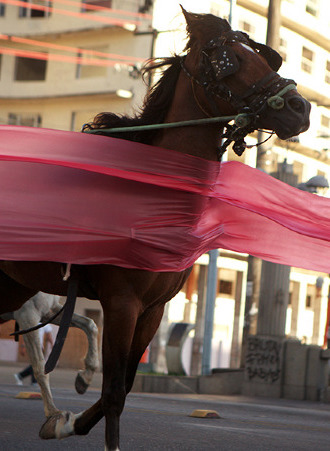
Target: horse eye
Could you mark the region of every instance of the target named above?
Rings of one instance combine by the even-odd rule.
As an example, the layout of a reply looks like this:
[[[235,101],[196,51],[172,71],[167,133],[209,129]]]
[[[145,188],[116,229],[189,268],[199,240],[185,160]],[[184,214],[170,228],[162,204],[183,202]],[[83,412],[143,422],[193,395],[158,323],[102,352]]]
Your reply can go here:
[[[236,54],[235,55],[239,64],[240,63],[244,60],[243,59],[240,55]]]

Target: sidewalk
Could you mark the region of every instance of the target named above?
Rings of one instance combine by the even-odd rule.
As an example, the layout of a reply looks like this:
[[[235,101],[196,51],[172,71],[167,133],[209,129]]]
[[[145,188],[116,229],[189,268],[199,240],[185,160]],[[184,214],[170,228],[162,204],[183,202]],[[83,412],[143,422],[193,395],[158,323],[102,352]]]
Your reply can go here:
[[[211,390],[205,391],[195,390],[190,377],[184,376],[159,376],[144,374],[137,374],[133,386],[132,393],[141,393],[172,397],[187,397],[209,399],[221,398],[222,400],[226,399],[231,402],[244,401],[248,403],[282,405],[286,404],[291,405],[299,404],[314,405],[321,410],[325,409],[329,409],[330,395],[330,388],[328,388],[328,401],[324,403],[320,402],[290,400],[281,398],[253,397],[244,396],[240,393],[229,393],[221,389],[219,382],[214,378],[209,376],[209,384],[213,378],[212,385],[219,385],[220,390]],[[75,390],[74,386],[77,370],[57,367],[50,375],[50,382],[51,388],[68,389]],[[0,384],[17,386],[13,375],[23,369],[26,365],[21,363],[0,361]],[[101,391],[102,383],[102,373],[98,370],[94,375],[89,391]],[[19,387],[23,391],[38,391],[40,387],[30,386],[30,378],[26,378],[24,385]]]

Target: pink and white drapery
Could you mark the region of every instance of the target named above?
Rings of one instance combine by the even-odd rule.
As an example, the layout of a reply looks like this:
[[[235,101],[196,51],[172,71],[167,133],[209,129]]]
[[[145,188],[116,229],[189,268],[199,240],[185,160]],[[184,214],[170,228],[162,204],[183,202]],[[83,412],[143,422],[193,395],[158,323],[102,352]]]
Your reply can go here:
[[[278,263],[326,272],[330,272],[330,200],[295,189],[257,170],[237,162],[219,163],[211,162],[174,151],[102,136],[27,127],[0,126],[0,259],[22,261],[54,261],[83,264],[111,264],[154,271],[179,271],[188,267],[203,253],[214,248],[222,248],[247,253]]]

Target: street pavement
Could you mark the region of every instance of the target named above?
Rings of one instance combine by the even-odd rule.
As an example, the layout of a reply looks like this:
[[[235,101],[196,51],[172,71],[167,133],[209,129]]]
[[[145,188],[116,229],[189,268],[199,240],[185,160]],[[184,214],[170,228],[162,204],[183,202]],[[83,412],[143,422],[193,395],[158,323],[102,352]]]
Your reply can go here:
[[[139,394],[135,393],[128,396],[121,422],[121,451],[133,451],[137,450],[154,451],[246,450],[250,451],[291,450],[295,451],[304,450],[313,451],[330,450],[330,405],[326,404],[300,401],[276,400],[236,396]],[[104,419],[85,437],[76,436],[57,441],[53,440],[43,441],[38,436],[39,429],[44,420],[42,401],[38,400],[15,399],[15,395],[20,391],[39,391],[35,387],[15,385],[13,374],[21,368],[16,365],[10,366],[0,365],[0,451],[51,450],[104,450]],[[99,398],[101,385],[101,374],[97,373],[91,387],[85,395],[75,394],[74,387],[75,371],[57,368],[51,375],[51,383],[54,397],[57,407],[77,413],[87,408]],[[220,419],[195,418],[188,416],[196,409],[208,409],[218,411]]]

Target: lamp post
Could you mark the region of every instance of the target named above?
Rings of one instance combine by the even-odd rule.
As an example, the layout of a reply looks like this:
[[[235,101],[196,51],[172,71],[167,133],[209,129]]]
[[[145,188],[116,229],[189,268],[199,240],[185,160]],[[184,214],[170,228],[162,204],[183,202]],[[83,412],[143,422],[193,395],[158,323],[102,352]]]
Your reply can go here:
[[[207,277],[206,306],[205,304],[204,334],[203,342],[202,365],[202,374],[206,375],[210,374],[211,368],[212,339],[213,333],[214,312],[215,306],[218,268],[217,267],[217,260],[219,253],[218,249],[214,249],[209,252],[209,261]]]
[[[217,290],[217,278],[218,272],[217,261],[219,254],[218,248],[213,250],[209,251],[209,259],[207,279],[206,304],[205,305],[204,332],[202,358],[202,374],[206,375],[210,374],[211,368],[212,340],[213,333],[214,313]],[[233,29],[236,25],[235,21],[236,15],[235,16],[236,0],[230,0],[229,11],[229,23]]]
[[[329,182],[323,175],[318,175],[311,178],[306,182],[300,183],[297,187],[298,189],[312,193],[320,195],[324,195],[329,188]],[[323,346],[329,348],[329,344],[328,340],[330,327],[330,291],[328,295],[327,315],[324,335],[324,339]],[[317,279],[317,289],[322,287],[323,280],[322,276]]]

